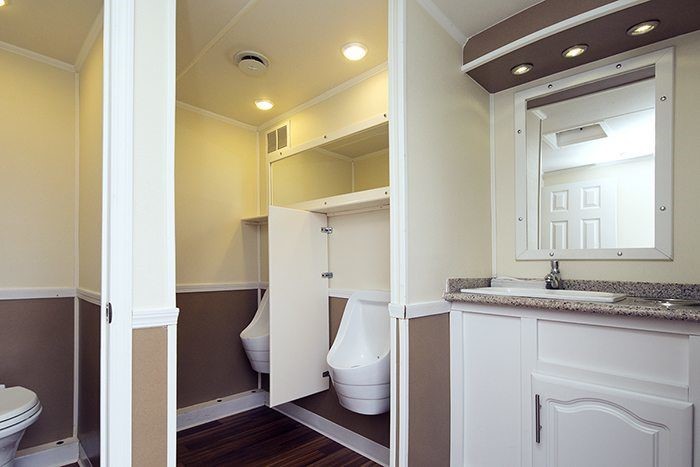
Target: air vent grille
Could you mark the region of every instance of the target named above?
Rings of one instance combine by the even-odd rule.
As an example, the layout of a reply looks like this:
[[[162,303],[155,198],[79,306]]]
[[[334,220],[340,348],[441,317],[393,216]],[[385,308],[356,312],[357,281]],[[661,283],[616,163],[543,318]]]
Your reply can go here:
[[[273,152],[279,150],[289,147],[289,124],[287,123],[283,125],[278,127],[271,131],[266,134],[267,140],[267,152],[268,154]]]

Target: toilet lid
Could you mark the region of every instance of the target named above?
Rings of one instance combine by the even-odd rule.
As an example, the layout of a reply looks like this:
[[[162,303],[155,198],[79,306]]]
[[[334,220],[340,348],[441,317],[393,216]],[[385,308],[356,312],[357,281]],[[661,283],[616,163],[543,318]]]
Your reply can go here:
[[[6,421],[14,417],[16,417],[30,410],[39,403],[37,395],[32,391],[22,387],[12,387],[10,388],[0,389],[0,422]]]

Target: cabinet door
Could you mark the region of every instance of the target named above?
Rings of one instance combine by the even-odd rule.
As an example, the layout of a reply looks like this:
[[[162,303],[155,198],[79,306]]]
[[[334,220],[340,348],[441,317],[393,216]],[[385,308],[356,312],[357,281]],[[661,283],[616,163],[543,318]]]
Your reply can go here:
[[[693,407],[690,403],[641,394],[534,374],[532,389],[534,431],[537,431],[537,402],[539,398],[540,442],[534,434],[533,466],[541,467],[690,467],[692,460],[692,433]]]
[[[330,379],[322,375],[327,369],[326,359],[328,351],[329,333],[328,300],[328,280],[320,275],[328,269],[328,235],[320,230],[327,225],[327,215],[299,210],[270,206],[268,215],[269,235],[270,327],[270,405],[273,406],[328,389]]]

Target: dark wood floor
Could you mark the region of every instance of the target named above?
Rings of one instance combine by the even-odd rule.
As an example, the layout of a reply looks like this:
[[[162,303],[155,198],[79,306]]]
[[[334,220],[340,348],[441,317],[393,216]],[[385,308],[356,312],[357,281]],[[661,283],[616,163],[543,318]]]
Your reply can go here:
[[[177,453],[178,466],[355,466],[362,467],[379,465],[366,458],[297,422],[267,407],[262,407],[253,410],[178,432]]]

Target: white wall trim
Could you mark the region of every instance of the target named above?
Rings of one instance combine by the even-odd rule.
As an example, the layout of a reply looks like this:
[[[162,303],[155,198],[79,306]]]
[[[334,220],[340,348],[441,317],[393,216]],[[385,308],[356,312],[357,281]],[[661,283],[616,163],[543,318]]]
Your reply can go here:
[[[464,448],[463,444],[464,438],[464,366],[463,356],[464,358],[463,343],[464,334],[463,325],[463,312],[457,311],[450,311],[450,410],[451,414],[450,419],[450,465],[455,467],[464,465]]]
[[[264,288],[264,284],[260,282],[236,282],[232,283],[211,283],[189,284],[179,284],[177,287],[177,293],[193,293],[210,292],[227,291],[250,290],[261,288]]]
[[[410,357],[409,352],[409,320],[405,319],[398,320],[399,326],[399,370],[398,392],[399,396],[398,407],[399,405],[399,422],[397,427],[398,441],[398,446],[396,446],[398,462],[398,467],[404,467],[408,466],[409,438],[409,400],[410,396],[409,385],[409,361]]]
[[[442,10],[431,0],[417,0],[418,4],[422,6],[425,11],[461,46],[462,47],[467,43],[468,38],[464,32],[456,26]]]
[[[28,287],[26,288],[0,288],[0,300],[40,299],[53,298],[70,298],[75,297],[75,288],[40,288]]]
[[[389,313],[392,318],[402,319],[406,318],[406,307],[407,306],[398,304],[392,303],[390,303],[388,309],[389,307]]]
[[[101,305],[101,297],[99,292],[93,291],[87,289],[77,288],[76,291],[76,296],[77,298],[99,306]]]
[[[367,289],[345,289],[329,288],[328,293],[328,297],[339,298],[345,298],[350,299],[351,295],[357,292],[370,290],[374,290],[385,293],[389,293],[389,290]]]
[[[513,51],[563,31],[587,22],[648,1],[649,0],[618,0],[580,14],[539,30],[490,52],[479,57],[465,64],[461,67],[461,71],[465,73],[482,65],[505,55]]]
[[[33,447],[18,451],[14,466],[19,467],[54,466],[61,466],[74,463],[79,459],[79,444],[77,438],[69,438]],[[55,444],[62,441],[62,445]]]
[[[361,83],[374,76],[379,74],[387,69],[387,62],[384,62],[334,87],[317,96],[262,124],[257,127],[258,131],[263,131],[270,128],[278,123],[288,119],[294,115],[299,113],[306,109],[318,104]]]
[[[163,308],[161,309],[134,309],[133,312],[132,325],[133,329],[138,329],[168,326],[173,326],[177,324],[179,312],[179,308]]]
[[[286,403],[271,408],[287,416],[350,449],[382,465],[389,466],[390,450],[384,446],[358,434],[344,427],[324,418],[317,414],[292,403]]]
[[[435,301],[425,302],[410,304],[406,305],[406,318],[408,319],[417,318],[441,314],[448,313],[451,307],[451,303],[444,300],[439,300]]]
[[[253,390],[198,404],[177,410],[177,431],[180,431],[256,408],[264,406],[267,400],[267,392],[260,390]]]
[[[93,47],[103,29],[104,21],[104,7],[102,7],[93,22],[76,58],[75,67],[76,72],[80,72],[89,53]]]
[[[167,328],[167,397],[167,423],[166,432],[168,449],[167,450],[167,467],[175,467],[177,462],[177,358],[177,325],[169,325]]]
[[[75,73],[76,70],[74,66],[68,63],[30,50],[19,47],[9,43],[0,41],[0,50],[4,50],[24,57],[33,60],[70,72]]]
[[[489,148],[490,166],[490,178],[491,234],[491,277],[497,277],[497,262],[498,258],[497,249],[497,215],[496,186],[497,178],[496,174],[495,125],[495,96],[489,93],[489,106],[490,110],[489,114],[490,142]]]
[[[209,118],[234,126],[250,131],[257,132],[257,127],[223,115],[198,107],[182,101],[177,101],[177,107],[200,115]]]

